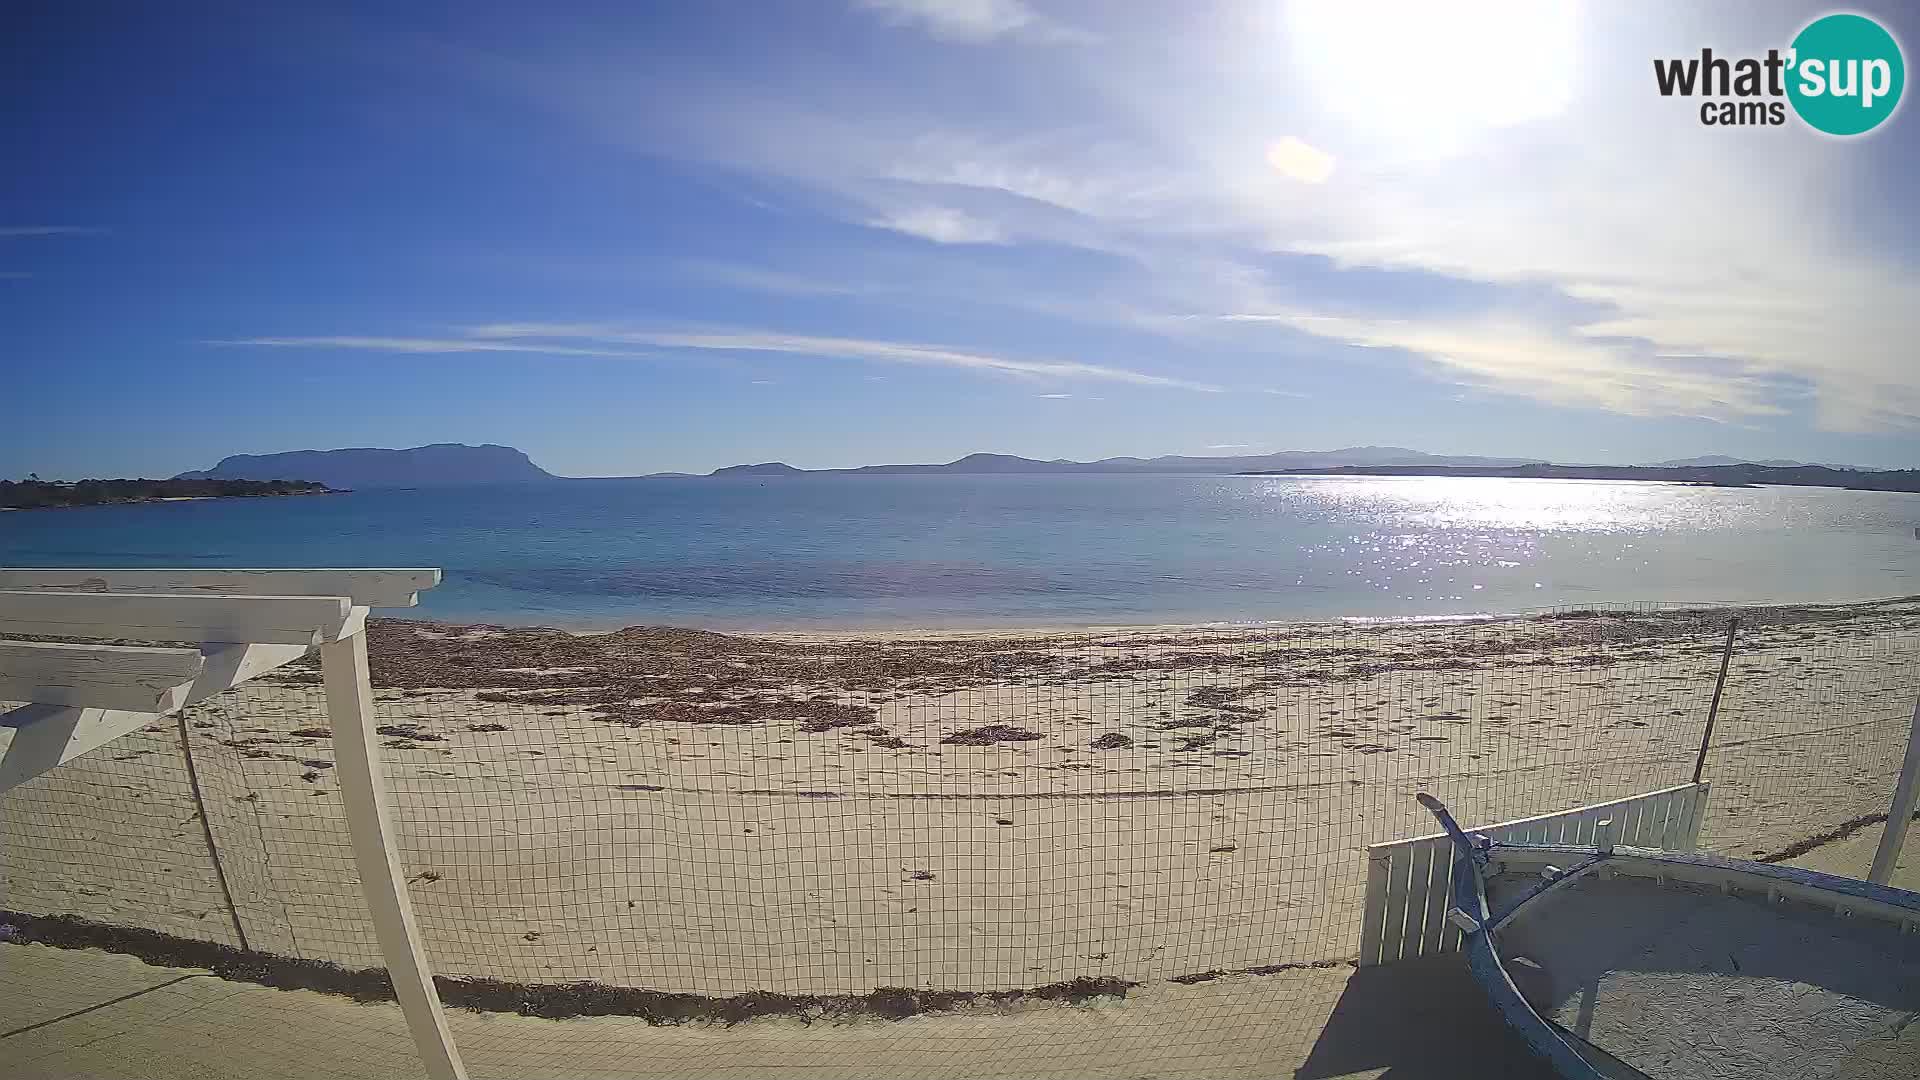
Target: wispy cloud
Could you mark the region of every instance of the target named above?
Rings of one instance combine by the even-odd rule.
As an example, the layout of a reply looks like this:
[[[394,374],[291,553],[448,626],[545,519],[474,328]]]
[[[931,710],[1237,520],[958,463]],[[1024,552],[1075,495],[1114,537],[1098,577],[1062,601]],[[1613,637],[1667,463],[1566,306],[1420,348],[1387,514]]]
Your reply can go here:
[[[1017,0],[859,0],[858,10],[949,42],[1085,41],[1064,64],[1061,50],[980,49],[979,76],[997,91],[968,96],[883,78],[888,68],[854,65],[763,72],[753,81],[689,67],[606,80],[557,69],[512,83],[617,147],[700,162],[751,178],[816,213],[944,243],[1081,249],[1138,271],[1127,291],[1066,275],[1052,297],[1025,284],[972,290],[971,302],[1171,337],[1216,335],[1246,354],[1341,360],[1348,348],[1452,381],[1537,401],[1650,416],[1774,417],[1805,412],[1816,427],[1844,432],[1920,430],[1920,374],[1910,344],[1920,336],[1920,272],[1904,231],[1861,224],[1862,198],[1893,199],[1898,181],[1870,145],[1819,142],[1791,130],[1712,139],[1645,86],[1644,57],[1702,37],[1694,16],[1630,17],[1610,5],[1558,6],[1523,72],[1552,92],[1503,96],[1441,74],[1351,86],[1350,65],[1377,47],[1375,27],[1337,5],[1259,5],[1255,16],[1204,5],[1082,6],[1075,17],[1104,32],[1094,39]],[[1714,40],[1747,48],[1792,37],[1794,16],[1771,8],[1714,27]],[[1459,66],[1459,56],[1408,39],[1406,63]],[[1456,32],[1468,17],[1415,3],[1405,12]],[[1442,300],[1482,290],[1500,295],[1463,313]],[[1193,311],[1253,313],[1237,321],[1181,318]],[[1548,314],[1529,308],[1544,295],[1564,307]],[[1424,279],[1382,288],[1385,274]],[[1353,324],[1308,320],[1332,310]]]
[[[1203,448],[1211,450],[1234,449],[1245,449],[1250,448],[1253,444],[1236,443],[1234,444],[1208,444]]]
[[[431,338],[354,336],[311,336],[307,337],[265,337],[205,340],[204,345],[288,348],[317,348],[371,351],[394,354],[526,353],[540,354],[607,357],[642,358],[649,354],[632,350],[480,340],[469,338],[436,339]]]
[[[854,8],[874,13],[891,23],[916,27],[941,40],[980,44],[1002,38],[1011,38],[1036,43],[1084,43],[1092,40],[1092,35],[1042,15],[1020,0],[854,0]]]
[[[1043,399],[1070,399],[1075,395],[1064,393],[1050,393],[1037,396]]]
[[[1016,377],[1093,380],[1213,392],[1220,388],[1189,380],[1101,364],[1073,361],[1028,359],[934,345],[857,338],[802,335],[760,330],[732,330],[721,332],[681,332],[627,327],[615,324],[518,323],[477,326],[466,331],[474,338],[491,340],[541,338],[572,342],[589,342],[599,347],[634,346],[684,350],[782,354],[973,370]],[[530,351],[536,346],[521,346]]]
[[[0,227],[0,238],[31,237],[62,235],[103,235],[107,230],[96,227],[64,226],[14,226],[12,227]]]
[[[1030,359],[931,345],[855,338],[812,336],[753,330],[714,332],[667,331],[603,324],[505,323],[469,327],[463,337],[316,336],[209,339],[202,344],[235,347],[342,349],[409,355],[497,353],[625,358],[655,358],[664,350],[778,354],[962,369],[1026,379],[1090,380],[1218,393],[1218,386],[1114,366],[1073,361]]]
[[[864,290],[853,285],[812,276],[707,260],[683,260],[673,265],[679,272],[701,280],[734,288],[783,295],[806,296],[827,296],[854,295]]]
[[[1471,386],[1529,397],[1554,404],[1596,408],[1636,416],[1682,415],[1721,418],[1783,415],[1786,411],[1777,402],[1781,388],[1772,380],[1730,365],[1684,367],[1662,362],[1655,354],[1628,341],[1603,340],[1516,320],[1488,319],[1458,323],[1321,316],[1288,317],[1262,313],[1255,321],[1246,315],[1229,315],[1222,318],[1265,323],[1282,322],[1301,332],[1358,347],[1399,350],[1432,364],[1442,375]]]
[[[943,244],[1004,244],[1010,242],[1007,234],[997,223],[950,208],[929,206],[901,210],[867,221],[868,226],[898,232]]]

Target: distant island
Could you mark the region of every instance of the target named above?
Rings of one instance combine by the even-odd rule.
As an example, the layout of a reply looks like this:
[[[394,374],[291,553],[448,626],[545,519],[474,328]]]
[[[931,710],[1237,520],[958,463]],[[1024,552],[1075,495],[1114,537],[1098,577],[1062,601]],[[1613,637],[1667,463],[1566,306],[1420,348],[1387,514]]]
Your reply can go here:
[[[1415,466],[1354,466],[1246,471],[1240,475],[1291,475],[1533,478],[1626,481],[1654,481],[1724,487],[1751,487],[1759,485],[1814,486],[1862,490],[1920,492],[1920,470],[1852,470],[1819,465],[1767,465],[1743,463],[1727,465],[1695,466],[1606,466],[1531,464],[1505,467]]]
[[[984,474],[1229,474],[1246,471],[1367,465],[1499,467],[1539,463],[1539,459],[1433,455],[1404,447],[1361,446],[1328,451],[1286,451],[1267,454],[1212,457],[1204,456],[1112,457],[1084,463],[1065,459],[1043,460],[993,453],[974,453],[944,464],[886,464],[834,469],[800,469],[782,462],[736,465],[715,470],[709,476],[764,477],[810,474],[873,475],[943,473]]]
[[[316,482],[334,488],[393,488],[539,482],[561,479],[535,465],[524,452],[512,447],[497,445],[434,444],[404,449],[358,448],[298,451],[260,455],[234,455],[223,459],[211,470],[180,473],[175,479],[271,480],[292,479]]]
[[[177,479],[295,479],[324,483],[330,487],[365,489],[567,481],[542,469],[518,448],[500,445],[435,444],[405,449],[358,448],[228,456],[210,470],[179,473]],[[780,462],[733,465],[704,474],[713,477],[769,477],[810,474],[871,475],[946,473],[975,474],[1193,474],[1226,475],[1245,470],[1363,465],[1437,465],[1502,466],[1532,463],[1539,459],[1433,455],[1402,447],[1361,446],[1329,451],[1289,451],[1266,454],[1214,457],[1195,456],[1113,457],[1088,462],[1034,459],[1003,454],[975,453],[943,464],[880,464],[838,469],[802,469]],[[645,479],[692,478],[696,473],[649,473]]]
[[[1227,456],[1108,457],[1091,461],[1045,460],[995,453],[975,453],[939,464],[878,464],[844,468],[804,469],[779,461],[732,465],[704,474],[710,478],[771,480],[812,475],[1315,475],[1460,476],[1656,481],[1733,486],[1768,484],[1907,491],[1920,490],[1920,470],[1875,470],[1774,459],[1756,462],[1716,455],[1628,466],[1552,464],[1542,459],[1432,454],[1404,447],[1367,445],[1324,451],[1293,451]],[[588,479],[694,479],[696,474],[663,471],[640,477],[569,478],[557,476],[536,465],[525,452],[511,446],[442,443],[403,449],[357,448],[230,456],[210,470],[181,473],[175,480],[303,481],[336,489],[416,488],[465,485],[583,482]]]
[[[70,483],[32,480],[22,481],[0,481],[0,509],[19,510],[223,498],[326,494],[332,490],[324,484],[278,479],[265,481],[192,479],[89,479]]]
[[[1720,455],[1708,455],[1697,457],[1643,463],[1642,467],[1700,467],[1742,465],[1754,465],[1792,468],[1814,465],[1832,469],[1858,471],[1871,471],[1855,466],[1827,463],[1816,463],[1785,459],[1762,459],[1752,460]]]

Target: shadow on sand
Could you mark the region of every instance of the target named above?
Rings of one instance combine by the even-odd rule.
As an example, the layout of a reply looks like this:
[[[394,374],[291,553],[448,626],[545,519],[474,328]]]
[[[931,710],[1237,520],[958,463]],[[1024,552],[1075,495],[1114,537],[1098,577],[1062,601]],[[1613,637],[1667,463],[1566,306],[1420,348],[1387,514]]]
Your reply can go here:
[[[1554,1074],[1513,1036],[1472,979],[1459,954],[1403,961],[1389,966],[1357,969],[1295,1080],[1326,1080],[1361,1073],[1387,1080],[1487,1080],[1491,1078],[1553,1080]]]

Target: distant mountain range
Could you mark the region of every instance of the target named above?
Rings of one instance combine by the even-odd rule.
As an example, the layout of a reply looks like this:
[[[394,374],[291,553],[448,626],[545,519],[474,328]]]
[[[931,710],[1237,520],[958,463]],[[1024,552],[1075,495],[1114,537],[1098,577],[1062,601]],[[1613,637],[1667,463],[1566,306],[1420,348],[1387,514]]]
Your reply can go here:
[[[708,477],[767,478],[802,475],[1037,474],[1181,474],[1214,475],[1330,471],[1420,475],[1487,475],[1689,480],[1702,483],[1817,483],[1835,486],[1868,486],[1867,478],[1889,474],[1778,460],[1752,462],[1721,456],[1680,459],[1639,466],[1555,466],[1540,459],[1437,455],[1403,447],[1361,446],[1327,451],[1286,451],[1259,455],[1114,457],[1085,462],[1063,459],[1045,460],[980,452],[941,464],[884,464],[838,469],[805,470],[780,462],[735,465],[715,470]],[[436,444],[405,449],[360,448],[228,456],[211,470],[182,473],[176,479],[311,481],[333,488],[393,488],[561,481],[515,448],[498,445]],[[655,473],[646,478],[689,477],[687,473]]]
[[[435,444],[405,449],[359,448],[229,456],[209,470],[181,473],[176,479],[311,480],[335,488],[380,488],[540,482],[562,479],[538,467],[519,449],[497,445]],[[1368,446],[1324,452],[1295,452],[1229,457],[1115,457],[1092,462],[1048,461],[999,454],[975,453],[945,464],[883,464],[844,469],[804,470],[779,462],[729,466],[706,475],[721,477],[761,477],[815,473],[841,474],[998,473],[1177,473],[1224,474],[1257,469],[1308,468],[1347,465],[1451,465],[1496,466],[1528,463],[1537,459],[1439,456],[1405,448]],[[655,473],[646,478],[689,477],[688,473]]]
[[[944,464],[887,464],[838,469],[804,470],[779,462],[729,466],[708,475],[758,477],[810,474],[909,474],[932,473],[996,474],[1081,474],[1092,473],[1223,474],[1266,469],[1322,468],[1355,465],[1399,465],[1496,467],[1538,463],[1540,459],[1434,455],[1402,447],[1361,446],[1322,452],[1290,451],[1259,455],[1204,457],[1172,455],[1149,458],[1113,457],[1084,463],[1065,459],[1041,460],[1001,454],[975,453]]]
[[[1814,463],[1785,459],[1747,459],[1716,455],[1704,456],[1647,463],[1643,467],[1710,467],[1744,465],[1754,465],[1783,468],[1795,468],[1811,466],[1833,469],[1849,469],[1865,471],[1862,467],[1827,463]]]
[[[263,455],[234,455],[223,459],[211,470],[181,473],[174,479],[293,480],[318,482],[335,489],[393,488],[534,482],[560,479],[533,464],[521,450],[501,445],[435,444],[405,449],[360,448],[298,451]]]

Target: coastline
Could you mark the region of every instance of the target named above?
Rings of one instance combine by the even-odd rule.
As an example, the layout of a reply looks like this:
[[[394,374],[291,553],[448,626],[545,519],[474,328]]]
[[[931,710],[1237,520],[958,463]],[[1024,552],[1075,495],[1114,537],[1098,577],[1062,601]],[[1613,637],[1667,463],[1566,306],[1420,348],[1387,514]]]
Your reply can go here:
[[[291,490],[240,492],[204,495],[144,496],[103,499],[98,501],[58,503],[38,506],[0,506],[0,512],[15,512],[82,509],[92,508],[240,499],[256,499],[343,494],[348,492],[344,489],[323,489],[317,490]]]
[[[1765,599],[1672,601],[1652,600],[1586,604],[1566,603],[1508,610],[1389,616],[1345,615],[1268,619],[1116,622],[1037,621],[1033,622],[988,622],[945,625],[823,622],[818,624],[762,623],[695,624],[666,621],[632,621],[615,625],[598,621],[495,622],[485,616],[434,616],[391,609],[392,615],[375,614],[375,621],[503,632],[555,632],[582,638],[598,638],[630,631],[669,629],[801,643],[882,640],[1053,639],[1083,635],[1182,635],[1187,634],[1254,635],[1325,628],[1402,628],[1468,626],[1552,617],[1571,611],[1591,611],[1609,614],[1668,614],[1678,612],[1718,612],[1734,614],[1747,610],[1823,609],[1865,607],[1920,600],[1920,592],[1872,596],[1786,601]]]

